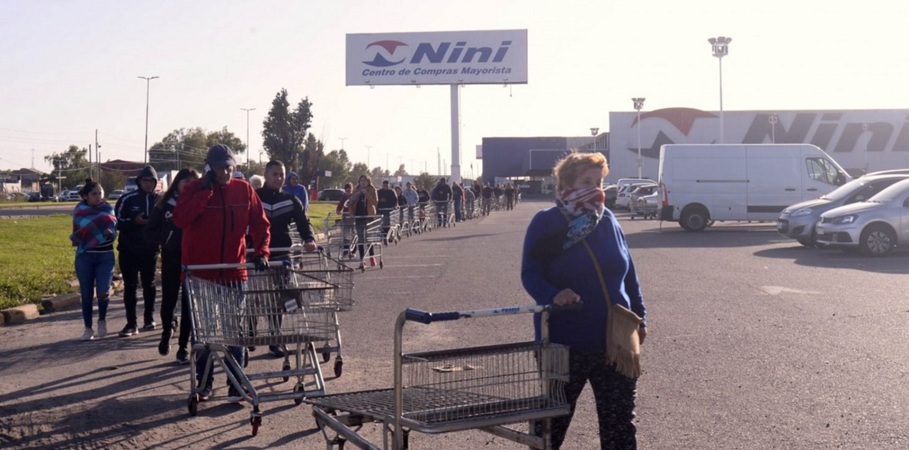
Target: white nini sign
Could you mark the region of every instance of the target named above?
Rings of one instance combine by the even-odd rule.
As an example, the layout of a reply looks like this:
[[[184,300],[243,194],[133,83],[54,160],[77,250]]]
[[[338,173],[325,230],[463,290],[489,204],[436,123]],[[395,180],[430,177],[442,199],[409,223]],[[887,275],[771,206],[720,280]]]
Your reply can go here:
[[[346,85],[412,85],[435,84],[526,84],[528,80],[527,56],[528,52],[527,30],[489,30],[479,31],[351,34],[346,35]]]

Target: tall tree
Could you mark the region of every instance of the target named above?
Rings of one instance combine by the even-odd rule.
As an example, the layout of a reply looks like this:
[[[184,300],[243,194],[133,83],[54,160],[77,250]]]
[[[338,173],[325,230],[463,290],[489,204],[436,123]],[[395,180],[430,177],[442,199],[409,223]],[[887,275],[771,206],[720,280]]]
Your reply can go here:
[[[404,176],[408,175],[404,164],[400,164],[399,168],[395,171],[393,175],[396,176]]]
[[[149,163],[159,171],[178,170],[184,167],[194,167],[200,169],[204,166],[204,159],[208,148],[217,144],[223,144],[227,145],[238,154],[237,165],[245,167],[245,159],[238,156],[246,152],[246,146],[241,139],[225,127],[217,131],[208,132],[200,127],[187,129],[183,128],[175,130],[153,145],[149,150]]]
[[[320,166],[324,156],[323,150],[324,146],[322,142],[316,139],[312,133],[309,133],[307,137],[303,152],[301,156],[301,163],[298,169],[298,175],[301,179],[301,182],[307,183],[311,180],[315,178],[316,172],[326,170]]]
[[[348,158],[346,151],[342,150],[333,150],[323,157],[319,166],[321,171],[330,171],[332,175],[329,177],[324,177],[320,178],[320,187],[325,188],[334,187],[341,188],[347,182],[351,180],[349,178],[352,165]]]
[[[358,162],[353,165],[351,169],[350,176],[353,182],[355,187],[358,186],[356,182],[361,175],[365,174],[369,174],[370,172],[366,164],[361,162]]]
[[[83,183],[89,174],[89,163],[87,159],[88,150],[85,148],[80,148],[76,145],[70,145],[66,151],[59,153],[53,153],[44,157],[45,161],[51,164],[54,168],[52,174],[56,177],[63,178],[62,185],[71,187]]]
[[[311,108],[312,104],[305,98],[300,101],[294,111],[290,111],[287,90],[283,88],[276,95],[272,103],[272,107],[263,123],[263,144],[270,158],[282,161],[292,170],[301,169],[304,159],[303,154],[307,133],[311,125],[312,117]]]

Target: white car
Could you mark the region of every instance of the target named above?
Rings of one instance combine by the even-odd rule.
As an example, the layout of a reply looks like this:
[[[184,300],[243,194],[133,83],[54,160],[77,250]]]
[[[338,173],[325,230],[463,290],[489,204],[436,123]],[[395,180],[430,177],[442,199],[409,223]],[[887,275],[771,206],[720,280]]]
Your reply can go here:
[[[887,254],[897,247],[909,245],[909,180],[902,180],[888,187],[865,201],[850,204],[832,209],[822,214],[816,228],[816,238],[818,243],[840,248],[849,253],[860,251],[868,255],[879,256]]]

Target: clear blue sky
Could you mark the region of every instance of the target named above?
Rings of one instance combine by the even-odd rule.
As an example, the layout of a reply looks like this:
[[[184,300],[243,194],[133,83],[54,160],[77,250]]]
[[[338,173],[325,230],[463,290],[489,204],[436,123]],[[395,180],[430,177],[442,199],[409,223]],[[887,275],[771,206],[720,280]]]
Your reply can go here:
[[[889,1],[766,0],[754,2],[688,0],[622,1],[343,1],[63,1],[3,0],[0,9],[0,170],[32,166],[48,171],[43,156],[92,143],[97,128],[103,159],[143,160],[146,84],[136,76],[160,76],[151,82],[149,145],[180,127],[226,128],[246,140],[246,114],[240,108],[252,108],[249,132],[253,158],[261,147],[261,123],[276,92],[286,87],[294,104],[306,95],[314,105],[313,131],[329,150],[344,146],[354,161],[369,162],[371,167],[404,164],[410,172],[436,169],[438,149],[450,165],[449,92],[447,86],[399,87],[345,87],[344,46],[346,33],[527,29],[529,41],[529,84],[506,88],[497,85],[467,86],[462,91],[462,176],[469,176],[476,147],[484,136],[584,136],[592,126],[608,132],[608,112],[632,110],[631,97],[646,96],[645,110],[679,106],[718,111],[718,66],[706,38],[721,35],[732,36],[729,56],[723,59],[724,105],[725,110],[909,108],[909,54],[904,49],[909,3]]]

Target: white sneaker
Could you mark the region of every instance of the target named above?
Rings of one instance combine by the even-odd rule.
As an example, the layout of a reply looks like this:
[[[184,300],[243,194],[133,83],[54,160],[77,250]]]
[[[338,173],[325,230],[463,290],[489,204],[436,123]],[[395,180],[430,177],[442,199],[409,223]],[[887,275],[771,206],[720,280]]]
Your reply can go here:
[[[107,332],[106,321],[102,320],[99,320],[97,324],[98,325],[98,329],[96,337],[100,339],[100,338],[104,338],[107,334]]]
[[[92,328],[85,328],[83,334],[81,338],[81,341],[89,341],[94,339],[94,332]]]

